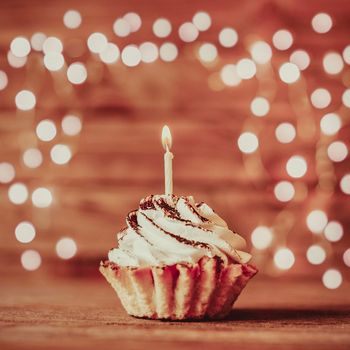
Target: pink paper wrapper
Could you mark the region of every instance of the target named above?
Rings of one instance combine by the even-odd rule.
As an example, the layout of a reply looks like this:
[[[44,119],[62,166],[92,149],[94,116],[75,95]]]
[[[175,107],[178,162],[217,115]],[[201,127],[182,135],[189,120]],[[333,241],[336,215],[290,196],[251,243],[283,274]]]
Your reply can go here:
[[[115,290],[125,310],[132,316],[153,319],[176,320],[205,319],[203,318],[215,319],[224,318],[230,312],[235,301],[250,279],[258,272],[254,265],[230,263],[226,265],[217,257],[212,258],[204,257],[195,264],[178,264],[170,266],[156,267],[122,267],[109,261],[101,262],[100,271]]]

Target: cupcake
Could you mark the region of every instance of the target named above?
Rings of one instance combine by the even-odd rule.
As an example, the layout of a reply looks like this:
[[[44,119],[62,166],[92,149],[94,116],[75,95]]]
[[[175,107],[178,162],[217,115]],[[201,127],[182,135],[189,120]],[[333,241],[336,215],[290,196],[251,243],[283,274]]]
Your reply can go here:
[[[229,229],[225,221],[204,202],[197,204],[191,196],[179,197],[172,195],[151,195],[141,200],[139,208],[129,213],[126,220],[127,226],[117,234],[118,247],[110,250],[106,261],[101,262],[100,271],[116,292],[125,310],[132,316],[143,318],[168,320],[213,319],[224,318],[230,312],[235,301],[249,280],[257,273],[257,269],[249,263],[252,256],[243,250],[247,244],[242,237]]]

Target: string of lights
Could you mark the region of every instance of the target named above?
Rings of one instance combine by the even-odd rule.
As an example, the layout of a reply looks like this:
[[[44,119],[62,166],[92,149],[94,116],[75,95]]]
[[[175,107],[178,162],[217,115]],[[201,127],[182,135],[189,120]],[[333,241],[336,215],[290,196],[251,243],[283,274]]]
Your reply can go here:
[[[336,178],[334,167],[348,158],[348,144],[338,137],[339,130],[347,124],[350,105],[350,88],[344,88],[342,102],[337,111],[324,114],[318,124],[314,115],[328,107],[332,100],[331,91],[319,86],[308,95],[304,73],[313,62],[306,48],[293,50],[294,38],[292,32],[284,28],[276,31],[269,42],[258,39],[249,44],[244,57],[239,57],[236,62],[222,63],[219,51],[235,47],[240,39],[237,30],[226,26],[219,31],[216,42],[196,42],[203,32],[210,30],[212,23],[211,15],[202,11],[196,13],[191,20],[182,24],[176,29],[181,42],[192,45],[195,57],[208,71],[208,87],[213,90],[236,89],[246,80],[257,79],[259,84],[258,92],[249,105],[251,116],[243,125],[237,143],[247,173],[253,182],[256,169],[268,177],[268,171],[264,165],[264,160],[259,149],[263,141],[261,124],[268,117],[274,102],[277,78],[286,85],[289,92],[289,101],[295,115],[295,123],[285,121],[278,123],[275,129],[276,142],[287,145],[298,139],[307,142],[319,131],[314,161],[297,151],[289,156],[281,166],[285,168],[286,177],[278,179],[272,190],[276,200],[284,205],[271,225],[258,226],[251,232],[251,244],[263,262],[270,258],[266,251],[272,252],[274,267],[282,271],[289,270],[295,263],[295,254],[288,246],[287,237],[294,224],[292,209],[293,201],[312,196],[319,198],[332,194],[338,185],[343,194],[350,195],[350,173],[344,173],[340,179]],[[89,64],[80,59],[81,51],[76,46],[68,61],[65,44],[57,37],[38,32],[27,38],[20,36],[12,39],[7,56],[8,64],[15,69],[28,65],[31,54],[38,58],[57,84],[80,85],[89,80]],[[173,62],[181,53],[177,45],[167,39],[175,29],[172,23],[166,18],[157,18],[151,28],[154,36],[165,41],[158,45],[150,40],[137,45],[131,43],[121,47],[101,32],[91,33],[86,39],[87,47],[93,59],[111,67],[117,64],[132,67],[161,60],[168,63]],[[332,253],[332,244],[341,240],[344,234],[343,225],[335,218],[329,218],[321,199],[318,205],[309,210],[306,220],[306,227],[314,236],[314,243],[307,248],[306,257],[311,265],[321,265]],[[12,205],[22,205],[30,199],[34,208],[49,208],[55,199],[54,190],[44,187],[37,187],[30,192],[26,184],[15,180],[16,172],[13,164],[3,161],[0,165],[0,183],[9,184],[8,197]],[[64,114],[59,128],[52,119],[42,119],[35,126],[37,142],[54,142],[60,132],[73,139],[82,132],[83,122],[79,113]],[[324,72],[327,76],[341,80],[341,74],[346,65],[350,65],[350,44],[340,53],[333,50],[325,53],[321,59]],[[137,13],[131,12],[116,19],[112,26],[115,37],[124,38],[141,29],[143,20]],[[34,113],[37,101],[36,92],[24,88],[16,94],[14,103],[18,111],[25,113]],[[74,155],[70,144],[56,143],[49,152],[50,160],[57,166],[68,164]],[[23,151],[22,162],[27,168],[38,169],[45,160],[38,144],[30,146]],[[34,241],[37,232],[34,224],[28,221],[22,221],[15,227],[15,238],[24,245]],[[64,236],[56,243],[56,254],[63,259],[75,257],[78,247],[74,239]],[[333,24],[331,16],[325,13],[318,13],[311,20],[311,30],[321,35],[332,30]],[[322,279],[324,286],[330,289],[337,289],[342,283],[342,274],[336,267],[325,270]],[[27,270],[36,270],[41,264],[41,257],[38,251],[30,249],[24,251],[21,257],[22,266]],[[64,27],[73,30],[79,28],[84,18],[75,10],[68,10],[63,17]],[[319,182],[313,189],[304,183],[303,179],[314,163]],[[6,89],[9,83],[8,74],[0,69],[0,91]],[[275,50],[285,53],[286,60],[281,65],[273,60]],[[343,263],[350,267],[350,248],[344,252]],[[252,158],[256,167],[251,168]]]

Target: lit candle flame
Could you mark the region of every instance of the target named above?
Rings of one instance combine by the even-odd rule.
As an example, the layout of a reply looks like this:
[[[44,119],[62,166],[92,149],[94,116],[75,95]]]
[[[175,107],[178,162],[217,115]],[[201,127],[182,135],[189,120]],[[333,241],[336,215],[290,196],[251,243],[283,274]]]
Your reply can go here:
[[[172,138],[170,130],[168,126],[166,125],[165,124],[162,130],[162,144],[165,150],[168,151],[171,149],[172,143]]]

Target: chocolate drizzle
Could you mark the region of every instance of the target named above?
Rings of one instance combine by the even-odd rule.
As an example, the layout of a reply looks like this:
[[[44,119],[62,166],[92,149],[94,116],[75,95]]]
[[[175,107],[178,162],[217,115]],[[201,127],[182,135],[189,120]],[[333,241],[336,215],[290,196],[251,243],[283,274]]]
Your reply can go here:
[[[190,204],[188,199],[184,197],[181,197],[184,199],[185,203],[189,209],[190,209],[192,213],[198,217],[202,222],[207,222],[210,221],[206,218],[200,215],[194,207]]]
[[[137,212],[135,211],[131,211],[127,216],[126,220],[129,227],[135,230],[138,229],[139,225],[138,227],[137,216]]]
[[[154,210],[156,209],[154,204],[153,201],[153,195],[150,195],[141,200],[141,201],[139,206],[141,210]]]
[[[145,197],[140,203],[139,208],[141,210],[140,214],[142,215],[157,229],[163,233],[177,240],[178,242],[195,247],[210,249],[210,246],[206,243],[194,241],[172,233],[165,230],[155,223],[155,222],[141,211],[154,210],[158,208],[163,211],[164,215],[171,219],[180,221],[185,223],[186,226],[195,227],[207,232],[211,232],[213,231],[198,227],[199,226],[189,220],[182,218],[180,212],[176,208],[176,204],[180,198],[173,196],[172,198],[174,201],[175,206],[171,206],[164,198],[160,197],[156,198],[152,195]],[[151,244],[144,236],[140,231],[140,226],[138,222],[137,215],[137,210],[129,212],[126,220],[129,228],[133,230],[137,234],[142,237],[150,244]],[[208,221],[206,218],[202,218],[199,214],[188,201],[185,197],[180,197],[185,200],[185,204],[191,209],[191,211],[204,221]]]
[[[140,226],[138,225],[137,216],[137,211],[131,211],[127,216],[126,220],[129,228],[133,230],[136,234],[143,238],[146,242],[152,246],[153,244],[146,239],[141,233],[140,230]]]
[[[171,217],[169,218],[177,219],[181,220],[180,214],[175,207],[170,206],[164,199],[165,198],[160,198],[156,200],[156,203],[159,208],[162,209],[166,216]]]
[[[209,244],[201,242],[199,242],[191,240],[185,238],[174,234],[170,232],[166,231],[156,224],[153,220],[149,218],[143,213],[141,213],[147,220],[159,230],[163,232],[165,234],[170,236],[178,241],[178,242],[195,247],[203,248],[206,249],[210,249],[210,248]]]
[[[210,214],[210,208],[200,208],[205,203],[194,203],[192,197],[182,197],[162,195],[150,195],[140,201],[139,208],[129,213],[126,218],[127,228],[118,235],[118,247],[114,255],[115,260],[141,264],[145,261],[155,262],[171,261],[178,259],[182,261],[192,261],[199,256],[222,256],[227,255],[240,262],[240,258],[230,241],[226,241],[223,230],[228,229],[224,221],[221,222]],[[201,216],[202,212],[209,218]],[[187,246],[197,249],[186,249]]]
[[[175,200],[175,206],[173,207],[168,204],[164,199],[165,198],[159,198],[155,200],[156,206],[160,208],[164,213],[166,216],[172,219],[180,221],[185,223],[186,226],[194,227],[198,227],[198,225],[197,225],[190,220],[182,218],[180,212],[176,209],[176,205],[179,199],[178,197],[173,196],[173,200]],[[186,205],[191,211],[194,214],[203,222],[207,222],[210,221],[206,218],[201,216],[185,197],[179,197],[184,200]],[[212,232],[211,230],[206,230],[208,229],[201,228],[203,231]]]
[[[173,206],[167,202],[165,198],[158,196],[150,195],[140,201],[139,210],[141,211],[135,210],[131,211],[127,216],[126,220],[128,227],[145,240],[149,244],[154,246],[141,232],[141,227],[139,224],[137,217],[138,213],[144,216],[156,229],[182,243],[190,246],[210,250],[210,245],[207,243],[191,240],[167,231],[158,225],[143,212],[150,210],[161,210],[165,216],[172,220],[183,222],[187,226],[199,229],[205,232],[213,233],[213,231],[200,226],[190,220],[182,218],[180,213],[176,206],[179,200],[182,199],[187,208],[198,218],[203,222],[208,222],[208,219],[200,215],[196,209],[202,204],[196,204],[195,207],[190,203],[187,197],[179,197],[173,196],[171,197]]]

